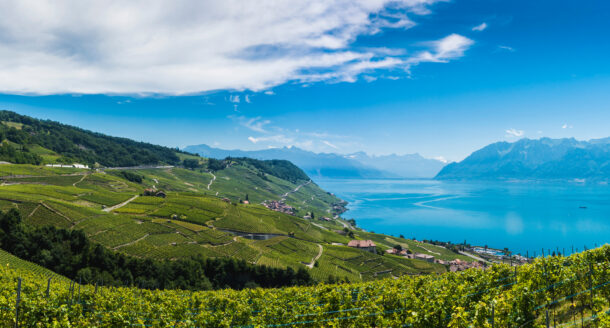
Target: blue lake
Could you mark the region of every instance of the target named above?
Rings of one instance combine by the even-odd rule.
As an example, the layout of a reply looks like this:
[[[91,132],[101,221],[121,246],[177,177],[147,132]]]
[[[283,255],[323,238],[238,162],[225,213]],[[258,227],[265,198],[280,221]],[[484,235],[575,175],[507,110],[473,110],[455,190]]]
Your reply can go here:
[[[585,247],[592,248],[610,241],[610,186],[597,184],[520,182],[450,182],[430,180],[321,179],[315,181],[322,187],[349,202],[348,211],[342,216],[355,219],[360,227],[366,230],[395,235],[403,234],[407,238],[447,241],[458,243],[466,241],[471,244],[502,249],[506,246],[515,253],[541,254],[541,249],[571,253],[572,248],[581,250]]]

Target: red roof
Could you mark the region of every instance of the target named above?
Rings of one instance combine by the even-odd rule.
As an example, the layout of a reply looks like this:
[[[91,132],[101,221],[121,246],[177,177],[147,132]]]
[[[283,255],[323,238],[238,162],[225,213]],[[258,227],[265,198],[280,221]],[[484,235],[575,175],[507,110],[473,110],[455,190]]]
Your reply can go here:
[[[376,244],[371,240],[351,240],[348,244],[349,247],[356,247],[360,248],[371,247],[376,247]]]

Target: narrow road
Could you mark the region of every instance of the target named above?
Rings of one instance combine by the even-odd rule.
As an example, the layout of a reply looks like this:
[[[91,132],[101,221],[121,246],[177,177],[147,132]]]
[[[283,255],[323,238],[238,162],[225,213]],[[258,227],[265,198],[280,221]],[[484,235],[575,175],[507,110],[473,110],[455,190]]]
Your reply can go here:
[[[294,193],[297,192],[300,188],[311,183],[312,181],[313,180],[309,180],[309,181],[296,187],[294,190],[287,192],[281,196],[282,200],[286,200],[285,199],[290,193]]]
[[[113,248],[114,250],[134,244],[144,239],[149,236],[149,234],[145,234],[144,236],[138,239],[125,244],[120,245]]]
[[[74,183],[73,184],[74,187],[76,187],[76,183],[77,184],[83,181],[87,175],[85,174],[83,174],[82,178],[76,182]]]
[[[210,171],[210,173],[212,176],[213,177],[207,186],[207,189],[210,190],[212,183],[216,180],[216,176],[212,173]]]
[[[432,251],[425,247],[421,245],[417,245],[420,247],[427,251],[427,252],[438,255],[442,255],[440,253]]]
[[[40,205],[41,205],[49,210],[67,220],[68,222],[72,223],[73,221],[68,217],[62,213],[54,209],[43,202],[41,202]]]
[[[318,255],[314,258],[313,258],[311,263],[305,265],[310,269],[313,269],[314,266],[316,261],[321,257],[323,252],[323,248],[322,245],[318,244],[319,250],[319,251]]]
[[[351,230],[355,230],[355,228],[351,225],[344,222],[338,219],[335,219],[336,221],[344,226],[344,228],[347,228]]]
[[[490,263],[488,261],[482,258],[469,253],[463,251],[459,251],[460,254],[470,257],[478,261]]]
[[[119,204],[115,205],[111,207],[108,207],[104,209],[102,211],[109,212],[124,206],[139,197],[139,195],[136,195],[131,198]]]
[[[147,165],[140,165],[140,166],[120,167],[113,167],[99,168],[98,170],[102,171],[107,170],[131,170],[150,169],[167,169],[174,168],[174,166],[168,165],[161,166]]]

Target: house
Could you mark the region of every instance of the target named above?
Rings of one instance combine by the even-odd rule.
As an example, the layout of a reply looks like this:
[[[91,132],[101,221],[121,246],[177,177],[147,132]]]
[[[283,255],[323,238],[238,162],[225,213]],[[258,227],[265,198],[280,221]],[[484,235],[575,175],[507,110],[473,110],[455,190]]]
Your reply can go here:
[[[245,200],[241,203],[246,204],[250,204],[248,200]]]
[[[266,201],[262,203],[262,204],[269,209],[280,212],[292,215],[294,215],[295,211],[296,210],[292,207],[286,204],[282,201]]]
[[[155,190],[148,188],[144,190],[142,194],[144,196],[155,196]]]
[[[73,164],[47,164],[44,166],[51,167],[68,168],[72,168],[87,169],[90,167],[87,165],[76,163]]]
[[[432,263],[434,263],[434,256],[426,254],[418,253],[416,253],[414,257],[416,259],[422,260],[425,261]]]
[[[391,249],[386,250],[386,253],[391,254],[404,256],[407,255],[407,251],[405,249],[399,250],[395,248],[391,248]]]
[[[142,196],[154,196],[164,198],[166,197],[166,193],[163,191],[159,191],[149,188],[148,188],[143,191]]]
[[[349,247],[352,247],[367,251],[372,253],[376,253],[376,244],[371,240],[351,240],[348,244]]]
[[[331,219],[327,217],[322,217],[321,220],[326,221],[331,221]]]
[[[472,268],[476,268],[481,269],[485,266],[481,263],[476,261],[470,262],[465,261],[458,259],[453,260],[448,262],[450,266],[450,271],[453,272],[466,270]]]

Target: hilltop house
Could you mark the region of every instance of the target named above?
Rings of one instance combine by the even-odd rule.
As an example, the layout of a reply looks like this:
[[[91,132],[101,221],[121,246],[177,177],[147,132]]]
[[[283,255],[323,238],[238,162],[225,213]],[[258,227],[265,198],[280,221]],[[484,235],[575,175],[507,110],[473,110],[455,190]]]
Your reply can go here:
[[[371,240],[351,240],[348,244],[349,247],[353,247],[356,248],[373,253],[376,253],[376,244]]]

